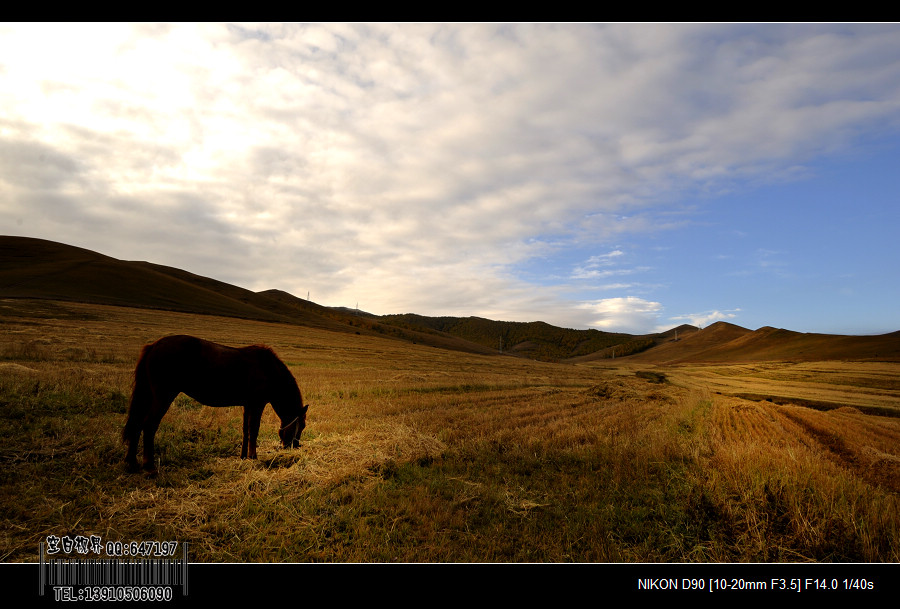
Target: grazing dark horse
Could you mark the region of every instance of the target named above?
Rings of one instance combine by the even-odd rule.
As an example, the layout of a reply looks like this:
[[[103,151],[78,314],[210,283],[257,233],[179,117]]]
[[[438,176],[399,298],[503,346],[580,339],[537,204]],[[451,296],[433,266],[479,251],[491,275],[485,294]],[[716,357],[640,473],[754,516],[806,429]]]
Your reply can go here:
[[[203,404],[216,407],[244,406],[241,458],[257,458],[256,445],[261,418],[266,404],[271,404],[282,423],[279,435],[284,447],[299,448],[299,438],[305,426],[308,405],[304,406],[296,380],[286,366],[271,349],[263,346],[229,347],[190,336],[177,335],[165,337],[143,348],[135,370],[134,384],[127,421],[122,433],[123,442],[129,446],[125,459],[130,471],[140,471],[136,457],[139,434],[144,433],[144,450],[143,469],[152,474],[157,472],[154,462],[154,437],[161,420],[175,397],[182,392]]]

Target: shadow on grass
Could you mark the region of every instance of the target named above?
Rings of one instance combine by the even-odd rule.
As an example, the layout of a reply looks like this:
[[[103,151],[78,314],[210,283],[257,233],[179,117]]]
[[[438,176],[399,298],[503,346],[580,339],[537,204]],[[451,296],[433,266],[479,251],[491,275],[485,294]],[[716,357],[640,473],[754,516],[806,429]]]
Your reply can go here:
[[[303,458],[302,453],[298,450],[293,451],[286,451],[280,452],[271,457],[258,459],[259,464],[268,469],[287,469],[299,463]]]

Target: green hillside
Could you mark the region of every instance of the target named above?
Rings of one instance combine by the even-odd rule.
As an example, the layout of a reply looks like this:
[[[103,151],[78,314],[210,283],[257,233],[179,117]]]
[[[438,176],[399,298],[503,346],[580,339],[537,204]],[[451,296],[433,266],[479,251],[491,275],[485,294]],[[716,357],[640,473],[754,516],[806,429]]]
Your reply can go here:
[[[560,361],[608,351],[608,357],[612,357],[613,346],[617,357],[638,353],[657,344],[657,335],[637,336],[620,333],[608,333],[593,329],[579,330],[556,327],[544,322],[525,322],[495,321],[477,317],[429,317],[413,314],[380,316],[380,322],[411,330],[430,330],[458,337],[496,351],[543,361]]]

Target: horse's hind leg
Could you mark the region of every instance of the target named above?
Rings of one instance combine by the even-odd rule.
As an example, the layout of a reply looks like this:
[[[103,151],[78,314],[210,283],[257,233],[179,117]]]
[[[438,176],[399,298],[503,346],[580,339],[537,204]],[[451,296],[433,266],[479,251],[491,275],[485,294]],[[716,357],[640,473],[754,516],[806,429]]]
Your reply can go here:
[[[137,451],[141,430],[141,428],[137,428],[134,432],[131,432],[124,438],[127,445],[127,450],[125,459],[127,470],[132,473],[139,472],[141,467],[137,460]]]
[[[243,418],[243,438],[242,443],[241,458],[257,459],[257,441],[261,418],[265,405],[260,406],[245,406]]]
[[[159,472],[154,463],[155,434],[160,424],[161,420],[167,411],[175,396],[163,398],[165,399],[154,399],[143,428],[144,438],[144,443],[143,447],[144,451],[143,468],[148,475],[155,475]]]

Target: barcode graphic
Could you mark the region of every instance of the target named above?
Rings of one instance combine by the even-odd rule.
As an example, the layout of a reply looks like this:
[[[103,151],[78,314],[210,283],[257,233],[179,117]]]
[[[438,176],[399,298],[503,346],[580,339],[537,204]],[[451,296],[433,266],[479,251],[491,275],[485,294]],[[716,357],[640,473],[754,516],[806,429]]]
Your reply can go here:
[[[46,586],[127,586],[131,587],[146,586],[181,586],[183,595],[187,595],[188,588],[187,565],[187,543],[182,543],[182,558],[159,558],[149,559],[127,558],[123,559],[71,558],[45,559],[43,543],[41,544],[40,567],[40,592],[42,596]]]

